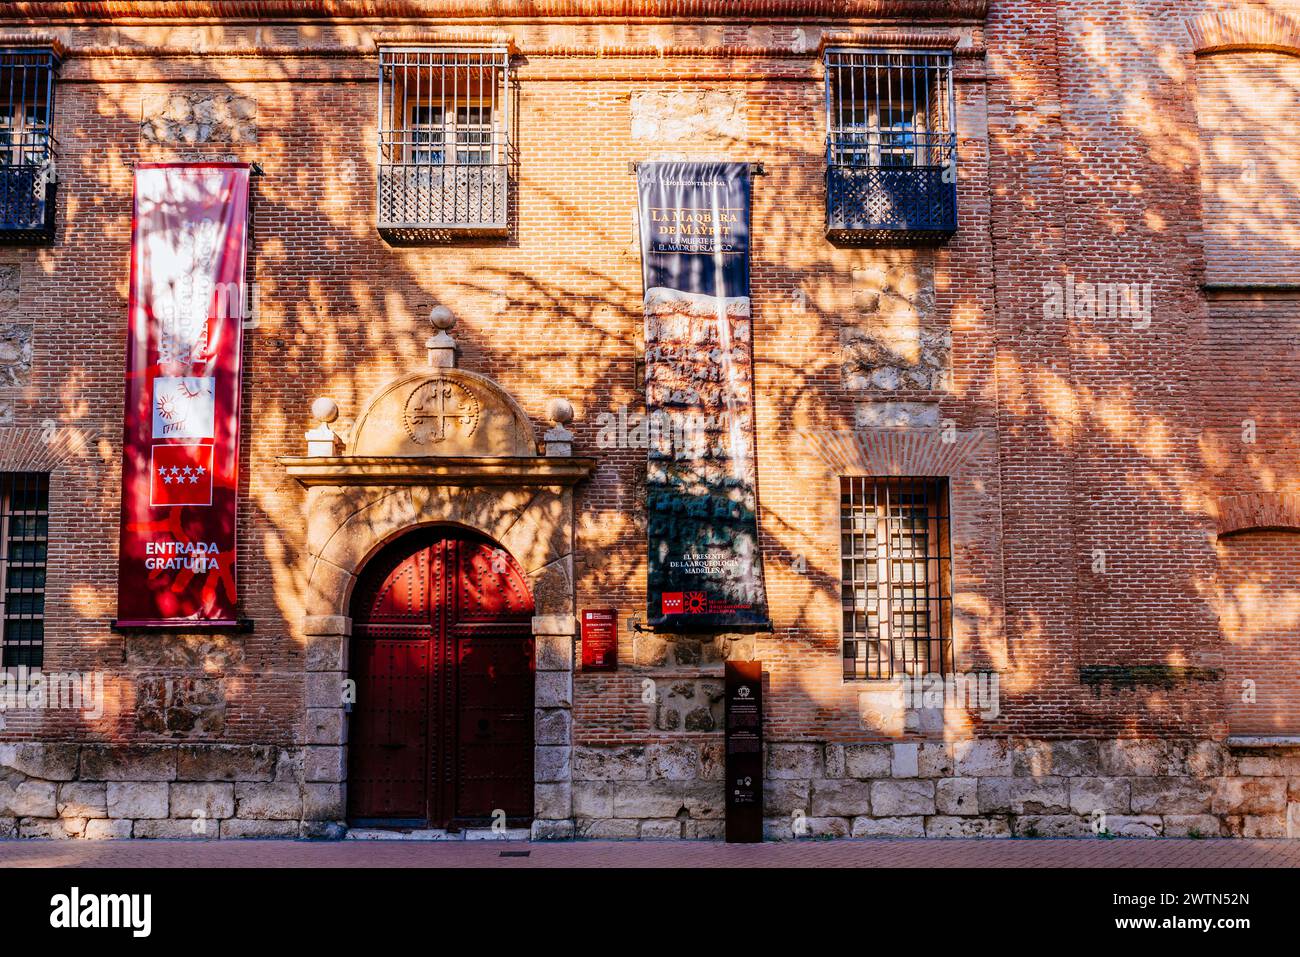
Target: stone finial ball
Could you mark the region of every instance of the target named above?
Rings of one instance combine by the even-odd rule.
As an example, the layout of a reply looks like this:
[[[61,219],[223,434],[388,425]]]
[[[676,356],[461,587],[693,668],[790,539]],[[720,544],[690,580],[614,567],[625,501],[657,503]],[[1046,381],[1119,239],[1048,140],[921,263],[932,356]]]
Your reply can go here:
[[[339,411],[336,401],[328,397],[318,397],[313,402],[311,408],[312,417],[316,420],[327,423],[333,422],[338,417]]]
[[[574,410],[570,401],[564,398],[556,397],[549,400],[547,406],[547,413],[551,420],[562,425],[569,423],[574,418]]]
[[[437,329],[441,331],[447,331],[456,325],[456,319],[451,310],[447,306],[439,305],[433,307],[430,312],[429,318],[432,325]]]

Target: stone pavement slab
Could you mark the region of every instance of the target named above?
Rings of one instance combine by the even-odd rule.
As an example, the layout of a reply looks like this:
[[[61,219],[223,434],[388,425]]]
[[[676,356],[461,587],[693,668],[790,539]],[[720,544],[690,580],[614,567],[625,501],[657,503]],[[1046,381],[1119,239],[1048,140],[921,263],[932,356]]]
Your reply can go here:
[[[347,867],[522,868],[895,867],[1063,868],[1300,868],[1300,840],[1186,839],[1059,839],[1003,840],[878,839],[792,842],[740,845],[693,841],[625,841],[532,842],[507,840],[459,841],[357,841],[323,842],[276,840],[208,841],[136,840],[110,841],[0,841],[0,868],[64,867],[191,868],[252,867],[256,868]]]

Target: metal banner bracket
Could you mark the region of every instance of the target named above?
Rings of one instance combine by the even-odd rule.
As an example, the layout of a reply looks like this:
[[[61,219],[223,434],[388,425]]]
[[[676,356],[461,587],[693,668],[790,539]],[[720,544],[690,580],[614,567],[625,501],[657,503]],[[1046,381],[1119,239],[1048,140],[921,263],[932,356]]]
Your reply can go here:
[[[752,176],[766,176],[765,165],[761,162],[749,163],[750,171]],[[627,170],[629,175],[634,175],[637,173],[640,163],[636,161],[629,161]]]

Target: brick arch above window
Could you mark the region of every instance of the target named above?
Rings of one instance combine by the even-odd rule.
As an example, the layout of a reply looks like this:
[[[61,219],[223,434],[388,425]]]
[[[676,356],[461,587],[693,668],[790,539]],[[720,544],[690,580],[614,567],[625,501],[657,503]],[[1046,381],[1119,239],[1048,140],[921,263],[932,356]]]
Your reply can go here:
[[[891,430],[883,429],[859,429],[855,430],[799,430],[798,435],[822,461],[826,462],[839,475],[912,476],[961,476],[992,447],[991,436],[983,430],[946,432],[938,429]]]
[[[1194,54],[1201,55],[1232,51],[1271,51],[1300,56],[1300,20],[1259,8],[1206,14],[1185,22]]]
[[[100,437],[84,429],[52,426],[48,427],[0,427],[0,472],[37,472],[54,473],[70,463],[94,457],[98,464],[99,456],[93,444]]]
[[[1217,533],[1220,537],[1243,532],[1261,530],[1291,530],[1300,532],[1300,494],[1288,494],[1268,492],[1257,492],[1219,498],[1217,512]]]

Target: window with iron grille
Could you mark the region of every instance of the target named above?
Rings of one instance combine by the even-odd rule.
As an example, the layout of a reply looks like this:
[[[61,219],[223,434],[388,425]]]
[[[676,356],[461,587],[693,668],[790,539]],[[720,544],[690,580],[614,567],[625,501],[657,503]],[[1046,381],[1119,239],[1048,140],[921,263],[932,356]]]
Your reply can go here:
[[[841,543],[844,676],[851,679],[888,679],[900,674],[952,673],[950,514],[948,508],[948,488],[946,479],[845,477],[841,479]]]
[[[447,233],[504,233],[507,229],[510,150],[509,57],[507,50],[414,48],[380,50],[378,226],[381,233],[395,241],[436,239]]]
[[[3,667],[28,666],[42,666],[43,650],[49,491],[48,475],[36,473],[0,473],[0,647]]]
[[[956,231],[956,141],[953,123],[952,57],[950,52],[830,49],[825,53],[827,130],[827,231],[834,237],[878,244],[903,244],[941,240]]]
[[[50,49],[0,49],[0,242],[12,244],[49,242],[54,236],[55,146],[52,129],[57,55]]]

